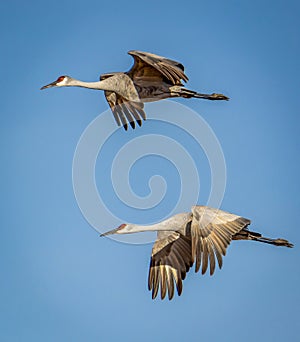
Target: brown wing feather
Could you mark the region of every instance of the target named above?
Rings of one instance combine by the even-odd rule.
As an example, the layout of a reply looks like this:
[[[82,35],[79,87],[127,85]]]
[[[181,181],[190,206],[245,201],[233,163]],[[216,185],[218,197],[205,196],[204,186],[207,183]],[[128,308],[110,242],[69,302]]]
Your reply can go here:
[[[126,73],[135,81],[143,81],[160,82],[164,81],[173,85],[182,85],[181,80],[187,82],[189,78],[185,75],[183,66],[181,63],[150,53],[138,51],[130,51],[127,53],[134,57],[134,66]]]
[[[198,272],[202,264],[202,275],[207,271],[208,266],[210,266],[210,275],[214,274],[215,266],[215,259],[216,257],[220,269],[222,266],[222,256],[225,256],[227,248],[234,236],[249,225],[251,221],[245,218],[219,210],[203,206],[194,206],[192,209],[193,216],[191,228],[192,244],[192,252],[193,260],[196,260],[195,272]]]
[[[160,287],[161,293],[161,298],[164,299],[167,293],[170,300],[173,298],[174,292],[174,284],[176,287],[179,296],[182,291],[182,281],[185,277],[189,269],[192,265],[191,244],[191,236],[186,236],[178,232],[158,232],[158,238],[153,246],[148,279],[148,286],[149,290],[152,290],[152,298],[154,299],[157,295]]]

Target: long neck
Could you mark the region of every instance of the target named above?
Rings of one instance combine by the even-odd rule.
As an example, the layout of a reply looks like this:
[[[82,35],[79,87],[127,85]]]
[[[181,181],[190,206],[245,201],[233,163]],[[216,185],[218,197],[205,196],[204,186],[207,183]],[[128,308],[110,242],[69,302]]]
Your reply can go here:
[[[123,74],[117,74],[101,81],[95,82],[84,82],[79,80],[73,79],[66,85],[69,86],[75,86],[99,90],[103,90],[115,92],[120,95],[125,99],[131,101],[139,102],[140,100],[136,89],[133,82],[127,75]]]
[[[123,231],[121,229],[120,233],[126,234],[127,233],[132,233],[148,231],[176,231],[183,227],[189,220],[192,214],[188,213],[182,213],[173,216],[161,222],[152,225],[142,226],[144,225],[127,224],[127,225]]]
[[[74,79],[73,79],[65,86],[74,86],[81,87],[98,90],[104,90],[113,91],[111,84],[108,83],[107,80],[100,81],[94,82],[85,82],[80,80]]]

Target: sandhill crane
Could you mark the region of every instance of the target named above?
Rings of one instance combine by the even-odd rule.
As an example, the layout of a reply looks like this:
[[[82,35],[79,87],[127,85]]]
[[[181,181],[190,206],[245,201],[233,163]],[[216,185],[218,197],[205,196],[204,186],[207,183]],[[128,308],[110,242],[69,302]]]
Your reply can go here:
[[[193,98],[201,98],[211,100],[228,100],[230,99],[222,94],[201,94],[184,88],[181,81],[187,82],[188,78],[184,73],[184,66],[180,63],[151,53],[136,51],[127,52],[134,58],[134,64],[128,72],[117,72],[104,74],[100,76],[100,81],[96,82],[84,82],[73,78],[69,76],[61,76],[55,81],[42,87],[41,90],[52,87],[74,86],[100,90],[104,90],[106,99],[111,109],[118,126],[122,125],[126,131],[129,123],[134,130],[135,126],[135,121],[141,126],[146,117],[143,102],[150,102],[173,97]]]
[[[284,239],[272,239],[264,237],[259,233],[253,232],[248,230],[248,226],[251,222],[247,219],[224,211],[204,206],[192,206],[190,213],[184,213],[178,214],[157,224],[143,226],[132,224],[122,224],[117,228],[100,235],[105,236],[111,234],[124,234],[147,231],[157,231],[157,239],[153,246],[152,251],[148,280],[148,287],[152,294],[153,300],[157,295],[160,286],[161,298],[164,299],[167,293],[170,300],[174,297],[174,282],[176,286],[178,295],[182,294],[182,282],[185,278],[186,274],[195,262],[195,272],[198,272],[202,263],[202,274],[206,273],[208,265],[210,269],[210,275],[213,275],[217,259],[220,270],[222,266],[222,258],[226,253],[226,249],[232,240],[249,240],[262,242],[279,246],[293,247],[293,244]]]

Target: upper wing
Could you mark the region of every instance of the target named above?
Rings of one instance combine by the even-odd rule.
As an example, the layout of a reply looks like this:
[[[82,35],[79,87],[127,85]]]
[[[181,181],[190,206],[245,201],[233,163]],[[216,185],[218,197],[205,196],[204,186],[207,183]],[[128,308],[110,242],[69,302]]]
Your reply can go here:
[[[214,274],[215,266],[215,256],[221,269],[222,265],[222,254],[224,257],[226,253],[226,249],[232,240],[233,236],[249,225],[251,221],[245,218],[216,209],[211,208],[204,206],[194,206],[192,209],[193,218],[191,227],[192,245],[192,252],[193,260],[196,260],[195,272],[197,272],[202,264],[202,275],[206,272],[209,262],[210,266],[210,275]]]
[[[134,66],[126,73],[135,81],[148,81],[155,82],[167,81],[167,83],[171,83],[173,85],[182,85],[181,80],[188,82],[188,77],[184,73],[184,68],[182,64],[178,62],[151,53],[136,51],[130,51],[127,53],[134,57]]]
[[[182,281],[185,277],[189,269],[193,265],[191,250],[191,239],[190,235],[184,235],[178,232],[171,232],[159,231],[157,240],[153,246],[148,279],[148,286],[149,290],[152,290],[152,298],[154,299],[157,295],[160,286],[161,294],[161,298],[164,299],[168,291],[168,299],[172,299],[174,292],[174,282],[179,296],[182,291]]]
[[[128,122],[134,130],[136,121],[140,127],[142,124],[142,119],[146,121],[146,116],[144,110],[143,111],[144,106],[142,102],[135,102],[126,100],[120,95],[115,92],[108,91],[104,91],[105,96],[114,116],[116,122],[118,126],[123,126],[126,131],[128,128]],[[100,76],[100,80],[104,80],[119,73],[111,73],[109,74],[104,74]]]

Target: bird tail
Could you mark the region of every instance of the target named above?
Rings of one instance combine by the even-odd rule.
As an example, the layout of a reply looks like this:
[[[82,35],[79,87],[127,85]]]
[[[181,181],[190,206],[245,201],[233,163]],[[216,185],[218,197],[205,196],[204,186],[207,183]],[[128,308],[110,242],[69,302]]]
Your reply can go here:
[[[204,94],[198,93],[195,91],[190,90],[185,88],[180,88],[180,90],[176,91],[175,92],[177,96],[185,98],[199,98],[211,100],[224,100],[228,101],[229,99],[230,98],[222,94],[213,93],[211,94]]]
[[[283,246],[291,248],[295,246],[294,245],[288,241],[284,239],[280,238],[275,239],[267,238],[263,236],[259,233],[250,231],[245,229],[234,235],[232,239],[235,240],[251,240],[270,244],[278,246]]]

